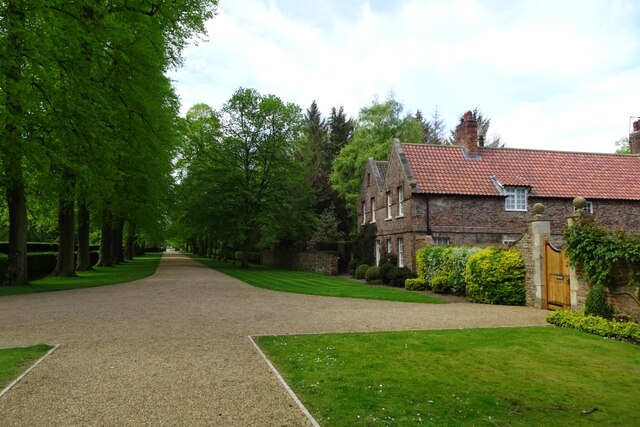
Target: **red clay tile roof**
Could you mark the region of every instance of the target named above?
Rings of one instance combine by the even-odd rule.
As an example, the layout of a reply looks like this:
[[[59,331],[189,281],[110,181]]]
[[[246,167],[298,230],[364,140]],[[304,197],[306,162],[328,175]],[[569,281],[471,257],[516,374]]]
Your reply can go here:
[[[473,160],[465,158],[462,149],[456,146],[438,146],[419,144],[402,144],[410,169],[417,182],[416,192],[425,193],[471,195],[501,195],[492,176],[503,186],[527,186],[531,188],[531,195],[538,197],[555,197],[570,198],[582,196],[588,199],[613,199],[640,200],[640,159],[636,156],[531,150],[527,149],[492,148],[485,147],[479,148],[479,159]]]

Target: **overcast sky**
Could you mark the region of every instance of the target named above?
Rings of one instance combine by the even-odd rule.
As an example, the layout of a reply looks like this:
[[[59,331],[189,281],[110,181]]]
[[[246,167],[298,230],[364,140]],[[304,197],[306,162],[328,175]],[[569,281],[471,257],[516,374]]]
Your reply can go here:
[[[615,152],[615,140],[629,135],[630,116],[640,116],[640,1],[584,0],[481,1],[473,0],[439,0],[435,1],[385,0],[220,0],[218,15],[208,23],[208,40],[186,48],[184,68],[170,74],[181,100],[183,113],[194,104],[202,101],[217,109],[240,87],[256,89],[263,94],[273,94],[306,110],[315,99],[324,115],[342,105],[350,116],[356,117],[360,109],[370,105],[376,96],[383,101],[390,92],[412,114],[419,108],[427,118],[437,107],[449,130],[463,112],[478,106],[484,115],[492,118],[489,134],[497,133],[508,147],[597,152]]]

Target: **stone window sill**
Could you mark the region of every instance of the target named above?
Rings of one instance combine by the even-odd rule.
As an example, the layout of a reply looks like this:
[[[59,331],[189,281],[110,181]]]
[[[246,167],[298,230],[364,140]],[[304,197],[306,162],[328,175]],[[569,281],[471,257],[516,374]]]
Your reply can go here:
[[[404,215],[400,215],[396,216],[396,219],[399,219],[404,218]]]

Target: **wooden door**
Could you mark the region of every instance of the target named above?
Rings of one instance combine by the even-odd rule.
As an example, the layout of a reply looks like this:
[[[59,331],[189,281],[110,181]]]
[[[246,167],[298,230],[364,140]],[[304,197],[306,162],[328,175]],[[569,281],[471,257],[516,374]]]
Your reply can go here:
[[[545,280],[546,308],[552,310],[571,309],[570,294],[569,267],[568,262],[563,252],[556,249],[545,239]]]

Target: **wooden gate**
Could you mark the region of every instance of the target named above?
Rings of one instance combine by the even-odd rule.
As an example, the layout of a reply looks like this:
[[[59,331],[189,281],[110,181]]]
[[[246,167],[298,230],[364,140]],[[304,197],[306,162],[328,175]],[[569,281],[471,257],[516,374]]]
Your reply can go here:
[[[567,260],[563,252],[556,249],[545,239],[545,292],[546,308],[552,310],[571,309],[570,292],[569,269]]]

